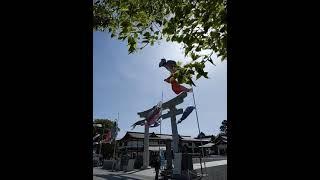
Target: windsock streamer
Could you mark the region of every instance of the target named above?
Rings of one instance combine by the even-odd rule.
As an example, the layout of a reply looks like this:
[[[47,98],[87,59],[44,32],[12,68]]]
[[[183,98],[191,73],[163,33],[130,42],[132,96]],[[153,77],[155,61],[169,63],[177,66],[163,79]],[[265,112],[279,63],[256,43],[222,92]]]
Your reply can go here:
[[[169,77],[164,80],[165,81],[171,84],[172,88],[172,89],[176,94],[180,94],[182,92],[192,92],[192,88],[187,88],[181,85],[176,81],[172,75],[169,76]]]
[[[112,131],[108,130],[107,131],[102,137],[102,143],[110,143],[111,142],[112,134],[111,136],[111,132]]]
[[[195,108],[194,106],[191,106],[187,107],[183,113],[182,117],[180,119],[177,123],[178,125],[180,123],[188,117],[192,112]]]
[[[160,122],[156,121],[158,122],[155,122],[153,126],[150,126],[150,128],[157,127],[160,125]]]
[[[180,94],[182,92],[191,92],[192,90],[191,88],[187,88],[179,84],[177,81],[173,80],[171,83],[172,85],[172,89],[176,94]]]
[[[162,101],[161,103],[161,101],[155,106],[154,106],[152,111],[150,111],[149,116],[148,114],[146,121],[147,119],[147,125],[149,126],[153,124],[157,121],[158,121],[161,116]]]
[[[163,58],[163,60],[162,58],[159,64],[159,67],[165,67],[170,73],[174,73],[176,70],[176,66],[177,66],[175,61],[171,60],[165,61],[167,60]]]
[[[141,126],[145,125],[145,119],[141,120],[140,120],[135,123],[130,127],[132,127],[132,131],[135,127],[135,126],[140,125]]]

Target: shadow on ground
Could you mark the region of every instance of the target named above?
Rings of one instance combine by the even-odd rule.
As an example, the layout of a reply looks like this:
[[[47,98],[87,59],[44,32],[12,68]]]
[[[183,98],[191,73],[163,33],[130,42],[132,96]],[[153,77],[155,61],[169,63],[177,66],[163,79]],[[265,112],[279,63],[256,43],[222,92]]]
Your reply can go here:
[[[127,177],[122,175],[116,174],[110,174],[106,175],[94,175],[94,176],[102,178],[106,180],[120,180],[118,179],[127,180],[127,179],[134,180],[142,180],[145,178],[138,178],[140,179],[133,177]]]
[[[146,170],[144,169],[135,169],[137,170],[125,172],[119,175],[131,174],[141,171]]]

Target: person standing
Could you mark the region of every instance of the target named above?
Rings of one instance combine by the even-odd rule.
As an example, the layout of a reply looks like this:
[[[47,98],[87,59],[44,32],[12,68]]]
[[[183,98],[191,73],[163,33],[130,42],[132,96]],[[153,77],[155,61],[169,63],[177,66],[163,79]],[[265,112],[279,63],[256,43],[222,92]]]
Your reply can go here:
[[[160,167],[160,160],[158,155],[156,158],[155,156],[154,162],[154,166],[156,174],[155,176],[155,180],[158,180],[159,171]]]

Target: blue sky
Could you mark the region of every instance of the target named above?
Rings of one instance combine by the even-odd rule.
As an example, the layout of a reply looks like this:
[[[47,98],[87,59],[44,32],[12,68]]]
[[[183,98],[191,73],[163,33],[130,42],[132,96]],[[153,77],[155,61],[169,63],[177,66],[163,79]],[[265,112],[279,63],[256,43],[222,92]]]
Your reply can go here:
[[[159,68],[158,65],[161,58],[177,60],[184,62],[191,61],[184,57],[183,50],[179,44],[164,41],[151,46],[147,46],[143,50],[133,54],[128,55],[128,49],[125,41],[123,42],[116,39],[111,39],[109,34],[105,32],[94,32],[93,37],[93,118],[101,118],[116,119],[118,111],[120,115],[119,122],[120,132],[117,139],[122,138],[126,131],[138,131],[143,133],[144,127],[138,126],[133,130],[129,127],[135,122],[140,119],[137,113],[150,108],[158,103],[161,99],[161,92],[163,91],[164,102],[177,96],[171,89],[171,85],[162,81],[169,76],[169,72],[164,68]],[[194,90],[197,107],[200,126],[201,131],[207,134],[217,134],[222,120],[227,119],[227,61],[221,61],[214,57],[214,62],[217,66],[208,64],[206,68],[210,79],[201,78],[194,83],[197,85]],[[179,134],[184,135],[189,135],[193,137],[198,134],[195,111],[193,111],[188,118],[178,125]],[[162,123],[162,133],[171,134],[171,126],[170,119],[165,119]],[[190,92],[183,103],[176,107],[185,109],[188,106],[193,104],[192,94]],[[160,127],[155,128],[151,128],[150,132],[160,133]],[[177,121],[181,116],[179,114]]]

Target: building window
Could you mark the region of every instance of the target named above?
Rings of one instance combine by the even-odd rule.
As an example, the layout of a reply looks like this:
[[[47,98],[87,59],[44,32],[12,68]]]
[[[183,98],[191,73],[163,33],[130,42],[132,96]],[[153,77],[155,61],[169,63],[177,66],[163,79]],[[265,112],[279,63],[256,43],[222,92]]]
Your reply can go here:
[[[188,146],[192,146],[192,142],[190,142],[189,141]]]

